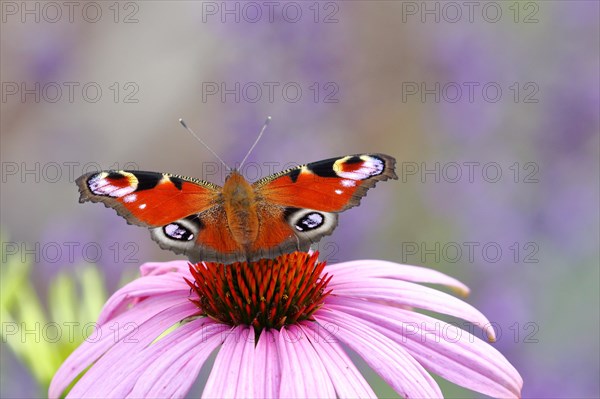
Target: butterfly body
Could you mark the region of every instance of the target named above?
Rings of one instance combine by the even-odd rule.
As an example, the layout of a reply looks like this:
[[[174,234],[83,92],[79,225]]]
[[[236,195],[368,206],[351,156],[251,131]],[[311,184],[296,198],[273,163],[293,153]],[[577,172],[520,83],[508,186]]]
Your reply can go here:
[[[331,234],[337,225],[338,213],[359,204],[360,200],[376,182],[397,177],[394,171],[395,159],[383,154],[360,154],[324,160],[296,167],[250,183],[238,171],[232,170],[222,187],[205,181],[174,175],[153,172],[133,171],[105,171],[86,174],[77,179],[81,201],[103,202],[107,207],[113,208],[130,223],[147,227],[151,230],[151,236],[161,247],[187,256],[192,261],[214,261],[226,263],[272,257],[297,250],[305,251],[324,236]]]
[[[259,225],[257,209],[257,199],[253,188],[240,173],[234,170],[229,176],[223,187],[222,198],[223,204],[227,218],[227,222],[232,235],[235,241],[245,248],[248,248],[252,243],[256,241],[259,229]]]

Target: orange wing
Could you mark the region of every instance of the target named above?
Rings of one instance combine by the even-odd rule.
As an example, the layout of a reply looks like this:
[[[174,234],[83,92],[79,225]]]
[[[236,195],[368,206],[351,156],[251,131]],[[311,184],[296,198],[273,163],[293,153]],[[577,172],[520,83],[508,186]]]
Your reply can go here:
[[[372,187],[379,181],[383,181],[390,178],[397,179],[394,169],[396,161],[393,157],[383,154],[359,154],[329,159],[300,166],[260,180],[254,184],[256,191],[268,202],[289,207],[314,209],[329,212],[340,212],[358,205],[362,197],[366,195],[367,190]]]
[[[232,257],[241,250],[229,231],[227,219],[220,198],[220,187],[207,182],[179,176],[152,172],[132,171],[104,171],[83,175],[77,181],[80,191],[80,202],[90,201],[101,202],[114,209],[130,223],[147,227],[151,230],[151,235],[161,248],[185,255],[193,262],[204,260],[218,261]]]
[[[259,226],[257,238],[250,248],[250,259],[271,258],[275,257],[283,253],[289,253],[297,250],[302,251],[308,250],[310,245],[302,245],[291,226],[286,219],[288,211],[285,208],[262,202],[257,205],[257,214],[259,222]]]
[[[149,227],[158,227],[193,214],[202,212],[216,205],[219,187],[211,183],[179,176],[152,172],[136,171],[104,171],[85,174],[77,179],[80,193],[80,202],[103,202],[105,206],[113,208],[131,224]]]
[[[398,177],[394,173],[395,158],[382,154],[360,154],[325,160],[297,167],[258,181],[252,186],[256,195],[256,205],[259,228],[256,240],[248,247],[242,247],[233,237],[224,207],[221,187],[207,182],[180,176],[152,172],[130,171],[103,171],[83,175],[77,181],[80,192],[80,201],[101,202],[114,209],[130,223],[150,228],[152,237],[163,248],[188,256],[192,262],[205,261],[216,261],[226,263],[243,260],[274,256],[296,250],[305,251],[322,237],[331,233],[337,225],[337,213],[359,204],[360,200],[376,182]]]
[[[295,250],[306,251],[310,245],[319,241],[323,236],[331,234],[337,225],[338,213],[357,205],[368,190],[378,182],[391,178],[397,179],[394,169],[396,160],[385,154],[359,154],[325,160],[293,168],[258,181],[254,184],[258,205],[258,215],[260,226],[257,239],[252,248],[252,257],[272,257]]]
[[[183,253],[193,262],[206,261],[212,261],[224,263],[231,263],[240,260],[247,260],[246,249],[241,246],[234,238],[230,231],[226,213],[222,206],[216,206],[200,214],[190,216],[185,219],[197,224],[197,238],[194,243]]]

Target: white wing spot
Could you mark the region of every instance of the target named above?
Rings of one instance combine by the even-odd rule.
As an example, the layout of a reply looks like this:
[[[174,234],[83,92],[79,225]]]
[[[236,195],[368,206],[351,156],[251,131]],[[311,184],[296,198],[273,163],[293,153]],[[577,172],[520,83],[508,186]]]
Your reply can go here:
[[[352,187],[356,185],[356,182],[352,180],[344,179],[342,180],[341,181],[341,185],[345,187]]]
[[[298,221],[295,226],[298,231],[303,231],[315,229],[323,224],[324,219],[323,215],[316,212],[307,214]]]
[[[341,195],[343,192],[343,190],[337,189],[336,188],[335,193]]]
[[[164,227],[164,230],[167,236],[171,238],[184,241],[188,241],[193,239],[194,235],[186,228],[175,223],[173,223]]]
[[[133,202],[137,200],[137,196],[134,192],[134,194],[130,194],[125,196],[123,199],[124,202],[129,203]]]
[[[139,209],[143,209],[146,208],[147,205],[145,204],[141,204],[140,206],[139,204]]]
[[[128,195],[135,191],[136,187],[131,186],[125,187],[120,188],[116,186],[110,184],[106,178],[108,174],[104,172],[103,173],[99,173],[91,178],[88,182],[88,186],[91,192],[97,195],[108,196],[118,198]]]
[[[337,175],[341,177],[346,179],[357,180],[362,180],[378,175],[382,173],[385,167],[384,162],[380,159],[368,156],[364,156],[360,158],[363,160],[363,165],[358,169],[350,172],[346,172],[342,170],[337,171]]]

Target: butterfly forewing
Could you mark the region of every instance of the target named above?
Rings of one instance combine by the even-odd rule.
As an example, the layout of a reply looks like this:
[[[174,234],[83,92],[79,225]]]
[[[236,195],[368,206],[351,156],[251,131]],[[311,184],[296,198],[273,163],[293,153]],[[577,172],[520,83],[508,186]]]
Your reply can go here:
[[[261,180],[255,183],[258,192],[273,203],[300,208],[306,208],[332,212],[340,212],[359,204],[360,200],[366,193],[368,189],[372,187],[379,181],[390,179],[397,179],[394,169],[396,160],[388,155],[380,154],[359,154],[329,159],[300,166]]]
[[[108,207],[114,208],[118,214],[126,218],[129,223],[150,227],[162,226],[181,218],[204,211],[215,205],[220,187],[207,182],[174,175],[141,171],[122,171],[107,171],[95,172],[84,175],[77,179],[80,192],[80,202],[90,201],[95,202],[102,202]]]

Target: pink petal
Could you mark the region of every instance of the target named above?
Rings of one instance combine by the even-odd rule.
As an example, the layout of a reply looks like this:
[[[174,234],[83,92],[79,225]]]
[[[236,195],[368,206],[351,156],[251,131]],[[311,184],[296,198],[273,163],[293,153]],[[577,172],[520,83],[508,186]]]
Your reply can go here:
[[[165,262],[147,262],[140,266],[141,276],[160,275],[164,274],[171,273],[189,274],[189,262],[181,260],[175,260],[177,261]]]
[[[113,319],[111,323],[98,326],[94,332],[68,357],[55,374],[49,388],[49,397],[57,398],[78,375],[120,340],[129,339],[138,339],[141,335],[136,327],[164,312],[169,311],[176,306],[185,306],[188,310],[192,304],[185,304],[180,297],[166,295],[148,299],[140,303],[128,312]]]
[[[281,386],[279,397],[284,398],[336,398],[334,387],[324,366],[304,332],[304,331],[297,326],[294,325],[281,328],[279,338],[279,352],[281,360],[282,370]]]
[[[254,351],[254,330],[245,326],[237,326],[228,334],[217,356],[202,395],[205,398],[243,398],[252,397],[254,393],[253,381]]]
[[[408,352],[397,343],[372,328],[366,327],[364,322],[360,319],[350,315],[338,312],[334,312],[321,308],[314,316],[321,326],[330,328],[332,323],[337,329],[334,334],[341,339],[361,356],[396,392],[407,398],[422,398],[443,397],[437,384],[429,374]]]
[[[125,359],[130,359],[145,348],[169,327],[188,316],[197,309],[193,304],[184,302],[159,313],[140,324],[129,324],[129,328],[120,326],[129,336],[118,336],[119,340],[112,345],[81,378],[69,393],[68,397],[101,397],[116,387],[120,382],[120,378],[106,378],[109,374],[116,373],[123,374],[127,368],[123,367]],[[135,308],[123,315],[129,315]]]
[[[444,322],[419,313],[354,299],[338,298],[337,303],[329,305],[332,310],[351,314],[360,318],[370,327],[401,343],[425,368],[458,385],[495,397],[519,397],[523,382],[517,371],[495,348],[464,330]]]
[[[170,294],[179,297],[182,302],[189,296],[189,287],[183,279],[182,275],[174,273],[157,276],[150,276],[137,279],[115,292],[108,300],[104,306],[98,319],[98,324],[103,324],[128,308],[131,304],[133,299],[166,294]]]
[[[384,279],[366,278],[352,283],[348,282],[335,287],[329,286],[334,289],[333,294],[326,299],[327,303],[337,297],[348,297],[379,302],[383,301],[399,305],[424,309],[461,318],[469,321],[483,329],[491,342],[495,340],[495,333],[490,323],[484,315],[472,306],[450,295],[434,289],[405,281]]]
[[[142,374],[149,370],[156,371],[156,362],[160,361],[161,355],[168,356],[169,353],[165,354],[165,345],[172,343],[176,343],[182,346],[170,348],[170,353],[178,352],[184,344],[181,343],[192,334],[191,328],[201,328],[201,325],[206,322],[207,318],[200,318],[177,328],[159,340],[146,346],[142,346],[137,352],[127,354],[127,362],[121,362],[117,367],[107,368],[102,377],[106,381],[112,382],[106,385],[98,384],[96,391],[104,397],[124,397],[129,394]],[[87,391],[88,396],[93,392]],[[150,364],[152,364],[151,368],[146,367]],[[145,387],[149,389],[152,385]]]
[[[254,380],[255,380],[254,389],[255,387],[254,397],[259,398],[278,398],[281,381],[281,372],[277,344],[279,337],[279,331],[272,329],[262,331],[257,345],[255,349]]]
[[[293,342],[287,342],[288,347],[291,345],[295,345],[300,360],[300,364],[306,368],[305,372],[309,372],[310,374],[307,373],[307,382],[312,382],[315,392],[321,397],[329,397],[336,398],[335,390],[326,368],[318,355],[315,348],[311,343],[309,338],[303,329],[298,325],[292,325],[287,327],[288,336],[292,338]],[[313,393],[309,391],[309,397],[313,397]]]
[[[376,395],[362,375],[334,337],[319,324],[311,322],[303,322],[299,326],[305,330],[305,335],[310,337],[311,342],[326,369],[335,388],[337,397],[340,398],[376,398]]]
[[[359,260],[330,265],[326,266],[324,271],[333,275],[330,287],[334,284],[341,284],[348,281],[355,282],[365,278],[371,278],[375,277],[396,279],[413,282],[439,284],[450,287],[462,295],[468,295],[469,291],[468,287],[459,281],[440,272],[427,268],[416,266],[405,265],[379,260]]]
[[[134,367],[135,371],[130,377],[135,384],[131,391],[111,392],[111,396],[117,397],[127,395],[131,397],[184,397],[196,379],[200,370],[210,355],[223,341],[225,331],[230,330],[229,326],[217,323],[208,318],[200,318],[186,324],[160,340],[134,358],[130,363],[137,363]],[[152,367],[146,367],[151,363]]]

